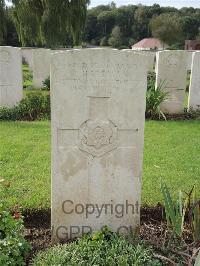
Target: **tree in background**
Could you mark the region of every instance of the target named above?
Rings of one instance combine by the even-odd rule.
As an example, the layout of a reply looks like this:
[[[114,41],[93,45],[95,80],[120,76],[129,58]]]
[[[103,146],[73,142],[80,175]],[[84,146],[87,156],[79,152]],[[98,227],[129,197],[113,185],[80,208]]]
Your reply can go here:
[[[120,48],[121,45],[122,47],[123,42],[122,38],[122,34],[119,26],[115,26],[112,31],[111,36],[108,41],[108,42],[112,47],[116,48]]]
[[[108,41],[106,37],[103,37],[100,42],[100,46],[108,46]]]
[[[100,25],[101,31],[102,32],[102,36],[107,36],[111,31],[114,26],[115,22],[115,17],[112,11],[104,11],[100,13],[97,17],[97,21]]]
[[[144,38],[150,37],[149,24],[151,18],[149,16],[149,8],[145,6],[139,6],[137,10],[135,11],[134,15],[135,23],[133,25],[133,31],[135,32],[135,36],[137,40],[140,40]]]
[[[34,46],[38,45],[39,47],[42,43],[41,37],[40,18],[40,17],[43,12],[43,8],[42,3],[40,0],[37,1],[13,0],[13,8],[12,6],[13,12],[13,20],[18,34],[19,40],[23,47],[24,46]]]
[[[19,45],[17,33],[13,22],[12,15],[12,8],[5,5],[5,1],[4,0],[0,0],[0,45],[17,46]]]
[[[184,34],[184,38],[188,40],[192,40],[195,39],[199,32],[200,17],[198,18],[193,15],[194,16],[184,16],[181,18],[181,22]]]
[[[168,35],[170,43],[176,44],[177,40],[179,46],[183,47],[185,39],[195,39],[200,38],[200,9],[196,8],[187,8],[177,9],[173,7],[160,7],[157,3],[151,6],[133,5],[122,6],[117,8],[114,2],[108,5],[101,5],[87,10],[89,0],[7,0],[13,3],[11,7],[5,6],[4,0],[0,0],[0,42],[4,45],[11,45],[15,46],[19,45],[18,37],[22,46],[40,46],[44,47],[71,46],[79,44],[82,38],[85,44],[102,45],[107,45],[112,33],[113,28],[116,26],[120,27],[120,32],[123,46],[127,48],[144,38],[152,37],[152,25],[156,24],[155,20],[158,21],[153,32],[154,36]],[[182,29],[182,38],[179,34],[180,24]]]
[[[180,18],[175,14],[171,14],[167,13],[168,14],[162,14],[158,16],[153,18],[150,23],[150,26],[152,31],[152,35],[157,38],[161,40],[164,44],[165,43],[169,45],[172,45],[176,43],[181,41],[183,38],[183,34],[182,27],[180,22]]]
[[[31,45],[35,45],[39,46],[43,45],[48,47],[52,47],[60,45],[66,45],[66,41],[70,39],[70,36],[73,40],[73,44],[75,45],[79,44],[82,36],[82,32],[84,28],[85,22],[86,17],[87,7],[89,0],[44,0],[12,0],[13,6],[13,17],[20,41],[22,44],[22,46]]]
[[[5,2],[4,0],[0,0],[0,45],[4,45],[5,44],[6,30],[6,19]]]

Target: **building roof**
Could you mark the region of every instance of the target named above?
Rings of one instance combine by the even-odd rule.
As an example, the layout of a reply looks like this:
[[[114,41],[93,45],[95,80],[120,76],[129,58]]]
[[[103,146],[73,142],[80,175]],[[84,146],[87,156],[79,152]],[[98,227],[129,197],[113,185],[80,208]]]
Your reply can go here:
[[[151,49],[161,49],[163,48],[163,44],[162,43],[159,39],[153,38],[146,38],[142,40],[132,46],[132,48],[136,48]]]

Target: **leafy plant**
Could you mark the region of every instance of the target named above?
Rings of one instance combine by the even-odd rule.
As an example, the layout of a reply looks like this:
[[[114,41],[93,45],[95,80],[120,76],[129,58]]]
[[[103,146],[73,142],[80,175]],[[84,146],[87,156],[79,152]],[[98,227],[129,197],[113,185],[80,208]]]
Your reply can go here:
[[[49,76],[42,82],[43,84],[43,86],[45,90],[50,90],[50,76]]]
[[[155,87],[155,79],[153,75],[154,74],[150,74],[148,78],[148,84],[146,98],[146,117],[149,118],[157,118],[158,116],[159,120],[161,117],[165,119],[166,121],[166,118],[163,112],[161,111],[160,106],[163,101],[167,99],[168,93],[163,91],[163,88],[164,82],[162,82],[157,86],[159,87]]]
[[[179,197],[176,203],[173,201],[169,190],[167,186],[167,185],[162,182],[161,183],[161,191],[163,195],[164,200],[164,204],[165,210],[168,226],[172,227],[172,234],[175,235],[180,236],[182,235],[184,222],[186,211],[188,204],[188,199],[184,200],[183,197],[181,190],[179,193]]]
[[[152,71],[148,73],[147,80],[147,90],[148,90],[155,86],[156,78],[156,73],[153,71]]]
[[[30,249],[30,246],[26,240],[24,239],[23,234],[24,229],[22,217],[19,212],[16,211],[13,216],[10,211],[8,211],[3,200],[3,195],[0,200],[0,265],[5,265],[3,266],[11,265],[15,266],[21,265],[25,265],[25,258],[28,253]],[[8,187],[5,182],[5,190]],[[4,183],[3,179],[0,183]]]
[[[196,187],[194,186],[192,190],[191,196],[192,200],[192,204],[191,205],[189,214],[191,227],[193,235],[194,242],[195,241],[200,240],[200,201],[197,197]]]
[[[29,68],[28,65],[23,64],[23,88],[27,88],[28,89],[32,88],[33,84],[33,77],[32,73]]]
[[[45,95],[41,92],[29,92],[24,99],[21,100],[19,104],[15,106],[10,108],[6,107],[0,107],[0,120],[14,120],[12,121],[19,120],[29,120],[31,121],[41,119],[49,119],[50,117],[50,95]]]
[[[187,119],[193,119],[200,120],[200,105],[199,108],[196,109],[190,108],[185,115]]]
[[[153,258],[153,251],[149,248],[145,248],[145,246],[141,244],[136,244],[134,245],[130,243],[123,237],[117,234],[112,232],[106,227],[103,230],[92,235],[87,235],[80,239],[76,241],[69,244],[55,246],[44,252],[39,252],[33,260],[32,265],[35,266],[60,265],[60,266],[69,265],[88,265],[86,266],[95,265],[103,266],[118,265],[150,265],[162,265],[159,261]]]

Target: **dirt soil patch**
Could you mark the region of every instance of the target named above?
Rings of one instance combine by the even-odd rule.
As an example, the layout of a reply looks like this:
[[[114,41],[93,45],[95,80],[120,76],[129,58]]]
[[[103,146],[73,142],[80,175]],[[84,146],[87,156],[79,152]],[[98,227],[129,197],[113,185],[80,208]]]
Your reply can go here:
[[[150,245],[154,248],[155,252],[155,257],[159,258],[163,263],[163,265],[177,265],[181,260],[182,264],[180,265],[193,265],[198,250],[200,246],[200,242],[193,242],[191,231],[187,224],[185,227],[182,239],[173,239],[172,243],[170,248],[167,248],[171,237],[171,233],[168,229],[167,225],[163,216],[163,207],[159,204],[154,207],[149,207],[145,206],[141,208],[141,223],[139,235],[139,240],[145,241],[146,244]],[[23,212],[25,227],[26,228],[25,233],[26,238],[30,243],[32,247],[31,255],[27,258],[27,266],[30,262],[32,257],[39,251],[43,250],[52,246],[51,241],[51,210],[49,209],[45,210],[26,210]],[[164,252],[166,249],[166,253]]]

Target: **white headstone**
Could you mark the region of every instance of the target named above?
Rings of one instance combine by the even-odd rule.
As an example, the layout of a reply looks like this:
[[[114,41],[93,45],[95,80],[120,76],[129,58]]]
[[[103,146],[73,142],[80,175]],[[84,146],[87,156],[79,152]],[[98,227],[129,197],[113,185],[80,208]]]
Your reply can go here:
[[[192,63],[193,51],[186,51],[187,55],[188,55],[187,66],[187,70],[191,70],[192,66]]]
[[[191,108],[196,109],[200,108],[200,52],[195,52],[194,54],[193,52],[192,66],[191,77],[190,81],[189,94],[188,107]]]
[[[136,53],[107,49],[84,49],[57,53],[52,56],[51,67],[52,133],[52,223],[53,231],[52,240],[55,242],[80,236],[86,232],[99,230],[105,225],[120,233],[129,234],[138,227],[140,219],[141,175],[142,167],[144,132],[146,90],[147,86],[147,66],[146,57]]]
[[[174,114],[183,112],[184,108],[184,101],[186,85],[187,74],[188,62],[188,54],[184,51],[162,51],[157,53],[156,72],[156,87],[158,87],[162,82],[164,91],[168,92],[167,98],[161,105],[161,110],[165,113]]]
[[[146,60],[144,61],[148,64],[147,65],[149,72],[155,71],[154,70],[156,58],[156,52],[144,51],[129,49],[123,49],[122,51],[132,52],[141,54],[145,56],[146,56]]]
[[[33,87],[36,88],[42,88],[43,86],[43,81],[50,76],[50,62],[51,50],[47,49],[40,48],[38,49],[33,49]]]
[[[0,46],[0,106],[9,107],[11,107],[15,105],[22,99],[23,95],[22,73],[22,59],[21,50],[17,48],[11,47]]]
[[[31,70],[33,69],[33,49],[28,47],[24,47],[20,49],[22,50],[22,56],[25,60]]]

